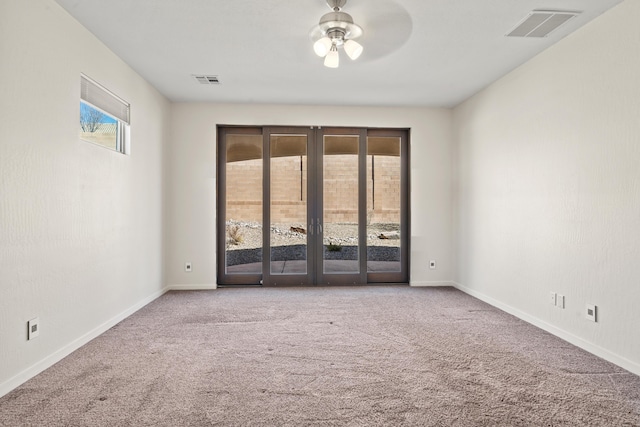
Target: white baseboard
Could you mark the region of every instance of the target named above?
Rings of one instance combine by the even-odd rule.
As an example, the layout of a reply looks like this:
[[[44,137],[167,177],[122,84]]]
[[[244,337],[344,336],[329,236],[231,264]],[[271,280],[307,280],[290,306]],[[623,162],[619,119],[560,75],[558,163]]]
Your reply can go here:
[[[462,285],[456,282],[451,282],[454,287],[467,294],[485,302],[522,320],[548,332],[576,346],[637,375],[640,375],[640,364],[629,360],[610,351],[585,340],[575,335],[528,314],[508,305]]]
[[[217,284],[174,284],[168,286],[168,290],[181,290],[179,291],[188,290],[212,290],[217,289]]]
[[[454,283],[450,281],[411,281],[409,285],[412,287],[450,287],[454,286]]]
[[[71,342],[55,352],[1,384],[0,385],[0,397],[3,396],[59,361],[87,343],[100,335],[118,323],[161,296],[170,289],[167,287],[156,292],[130,307],[97,327]]]

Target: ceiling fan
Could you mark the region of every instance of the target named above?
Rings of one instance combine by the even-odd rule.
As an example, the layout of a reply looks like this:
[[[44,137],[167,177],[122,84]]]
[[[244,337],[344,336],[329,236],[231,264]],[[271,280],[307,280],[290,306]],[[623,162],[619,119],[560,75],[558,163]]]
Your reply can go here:
[[[341,11],[348,0],[326,0],[327,4],[332,11],[323,15],[320,19],[319,24],[311,30],[311,37],[315,41],[313,47],[316,54],[321,57],[324,57],[324,66],[331,68],[337,68],[339,65],[339,55],[338,48],[343,48],[350,59],[355,60],[363,53],[363,46],[354,40],[362,36],[363,30],[359,25],[355,24],[352,17],[348,13]]]

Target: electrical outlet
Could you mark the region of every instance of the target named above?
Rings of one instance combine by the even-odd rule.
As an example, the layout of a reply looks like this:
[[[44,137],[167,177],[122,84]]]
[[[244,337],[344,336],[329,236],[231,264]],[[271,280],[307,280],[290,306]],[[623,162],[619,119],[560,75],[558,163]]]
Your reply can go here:
[[[586,319],[591,320],[589,321],[597,322],[597,306],[590,304],[586,304],[586,310],[585,315]]]
[[[550,292],[550,303],[555,306],[557,301],[557,294],[554,292]]]
[[[35,338],[39,335],[40,331],[39,322],[40,324],[39,317],[34,318],[28,321],[28,333],[27,337],[29,341]]]
[[[565,296],[558,293],[556,301],[556,306],[559,308],[564,309],[565,307]]]
[[[190,262],[186,262],[185,265],[185,272],[191,272],[192,270],[192,264]]]
[[[436,261],[434,260],[430,260],[429,264],[429,268],[432,269],[436,269]]]

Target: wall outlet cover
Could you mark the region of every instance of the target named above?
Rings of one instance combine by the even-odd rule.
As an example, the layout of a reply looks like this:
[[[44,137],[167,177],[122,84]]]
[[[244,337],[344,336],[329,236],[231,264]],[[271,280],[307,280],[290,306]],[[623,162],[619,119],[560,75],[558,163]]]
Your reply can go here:
[[[550,292],[550,303],[555,306],[556,304],[557,299],[557,295],[556,292]]]
[[[597,306],[590,304],[586,304],[586,308],[585,315],[586,319],[591,320],[589,321],[597,322]]]
[[[28,333],[27,337],[29,341],[35,338],[39,335],[40,331],[39,322],[39,317],[34,318],[28,321]]]

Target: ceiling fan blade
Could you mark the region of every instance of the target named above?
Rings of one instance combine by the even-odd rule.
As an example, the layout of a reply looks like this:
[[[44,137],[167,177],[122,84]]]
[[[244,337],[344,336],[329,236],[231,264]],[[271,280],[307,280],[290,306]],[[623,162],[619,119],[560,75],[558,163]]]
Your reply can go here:
[[[364,47],[364,51],[360,59],[361,61],[375,60],[386,56],[394,52],[407,42],[413,30],[413,22],[407,10],[393,0],[368,0],[359,2],[352,2],[347,5],[348,11],[353,17],[355,22],[363,28],[365,34],[356,40]]]

